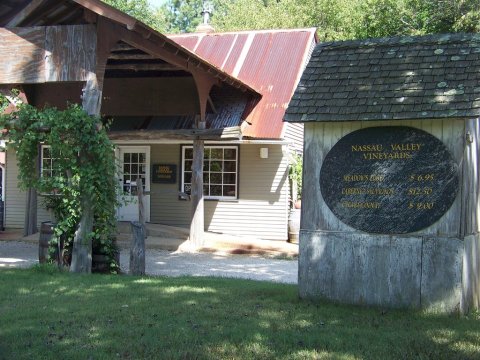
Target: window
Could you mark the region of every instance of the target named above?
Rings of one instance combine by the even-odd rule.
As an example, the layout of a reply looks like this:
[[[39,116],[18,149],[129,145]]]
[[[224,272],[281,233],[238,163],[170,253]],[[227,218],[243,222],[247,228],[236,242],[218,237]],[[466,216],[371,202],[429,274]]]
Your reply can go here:
[[[206,199],[237,199],[238,195],[238,147],[234,146],[205,146],[204,151],[204,158],[203,191]],[[182,186],[183,192],[190,194],[191,190],[193,154],[193,150],[192,146],[184,146],[182,149]]]
[[[47,145],[42,145],[41,148],[41,168],[40,173],[42,177],[52,177],[53,173],[53,166],[54,158],[51,152],[51,147]]]
[[[123,189],[124,193],[129,195],[136,196],[137,194],[137,182],[138,178],[142,178],[143,191],[149,191],[146,187],[147,171],[147,152],[148,151],[134,148],[121,148],[123,171]]]

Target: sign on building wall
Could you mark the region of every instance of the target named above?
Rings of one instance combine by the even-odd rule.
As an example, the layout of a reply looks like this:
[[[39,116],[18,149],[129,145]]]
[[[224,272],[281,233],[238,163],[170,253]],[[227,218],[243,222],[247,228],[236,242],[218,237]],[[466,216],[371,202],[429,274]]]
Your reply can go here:
[[[155,183],[172,184],[176,183],[177,170],[177,166],[173,164],[152,164],[152,182]]]
[[[456,197],[459,187],[458,167],[449,151],[440,140],[424,131],[415,128],[391,126],[367,128],[352,132],[338,141],[328,153],[322,166],[320,176],[320,187],[322,195],[328,207],[341,221],[356,229],[371,233],[387,234],[416,232],[433,224],[450,208]]]

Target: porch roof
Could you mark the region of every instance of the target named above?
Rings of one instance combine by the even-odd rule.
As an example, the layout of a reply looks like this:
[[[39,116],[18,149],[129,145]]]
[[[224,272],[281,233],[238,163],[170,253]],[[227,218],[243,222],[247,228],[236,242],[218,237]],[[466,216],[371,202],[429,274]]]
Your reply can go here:
[[[99,16],[107,19],[127,30],[138,35],[146,42],[162,51],[169,58],[177,59],[177,64],[172,64],[154,55],[147,54],[137,51],[133,51],[132,47],[125,48],[124,43],[117,45],[109,58],[109,62],[113,62],[110,70],[107,65],[107,71],[119,71],[113,67],[121,51],[122,60],[134,61],[134,68],[126,66],[124,61],[120,70],[124,72],[129,71],[138,72],[138,70],[149,72],[188,71],[188,69],[200,69],[222,82],[239,89],[243,91],[247,91],[258,96],[259,94],[254,88],[212,64],[138,20],[98,0],[10,0],[0,2],[0,27],[8,28],[83,24],[96,23]]]
[[[257,103],[250,103],[250,111],[245,117],[242,128],[243,136],[252,138],[277,139],[282,138],[284,131],[284,124],[282,120],[288,103],[300,78],[303,69],[306,64],[316,42],[315,28],[301,29],[261,30],[218,33],[193,33],[177,35],[169,35],[170,39],[190,50],[223,71],[240,80],[257,90],[263,96]]]

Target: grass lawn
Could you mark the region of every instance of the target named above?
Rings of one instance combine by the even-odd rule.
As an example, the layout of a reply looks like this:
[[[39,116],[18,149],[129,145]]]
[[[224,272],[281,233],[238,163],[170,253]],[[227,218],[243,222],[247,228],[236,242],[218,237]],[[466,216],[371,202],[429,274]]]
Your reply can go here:
[[[420,312],[395,311],[339,305],[326,302],[314,303],[298,299],[296,286],[250,281],[213,278],[146,278],[101,275],[83,276],[55,272],[50,268],[39,267],[27,270],[0,270],[0,359],[293,359],[480,359],[480,317],[478,313],[466,317],[433,315]]]

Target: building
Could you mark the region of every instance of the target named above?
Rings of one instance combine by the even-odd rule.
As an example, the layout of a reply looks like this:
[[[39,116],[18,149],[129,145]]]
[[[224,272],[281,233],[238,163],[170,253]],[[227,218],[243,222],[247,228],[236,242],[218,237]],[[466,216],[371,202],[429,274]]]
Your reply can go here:
[[[25,0],[16,5],[0,4],[0,48],[3,58],[0,67],[0,85],[4,88],[19,87],[32,105],[65,107],[67,102],[81,102],[87,107],[85,94],[89,95],[90,78],[96,77],[97,91],[101,91],[100,107],[95,111],[106,119],[113,119],[110,136],[116,144],[122,173],[119,177],[121,185],[129,196],[136,197],[136,178],[141,177],[144,184],[147,222],[192,228],[195,218],[200,218],[204,230],[286,241],[289,200],[288,171],[289,153],[302,148],[303,125],[282,123],[284,112],[316,41],[314,29],[258,31],[231,33],[209,33],[166,36],[98,0],[32,1]],[[18,190],[15,153],[7,152],[6,167],[6,228],[24,227],[28,213],[25,206],[33,195]],[[196,173],[190,169],[199,148],[204,148],[204,163],[200,178],[204,180],[199,189]],[[117,210],[119,220],[135,220],[138,215],[137,205],[130,203]],[[37,223],[49,218],[38,200]],[[42,146],[40,155],[42,167],[48,163],[48,146]]]

